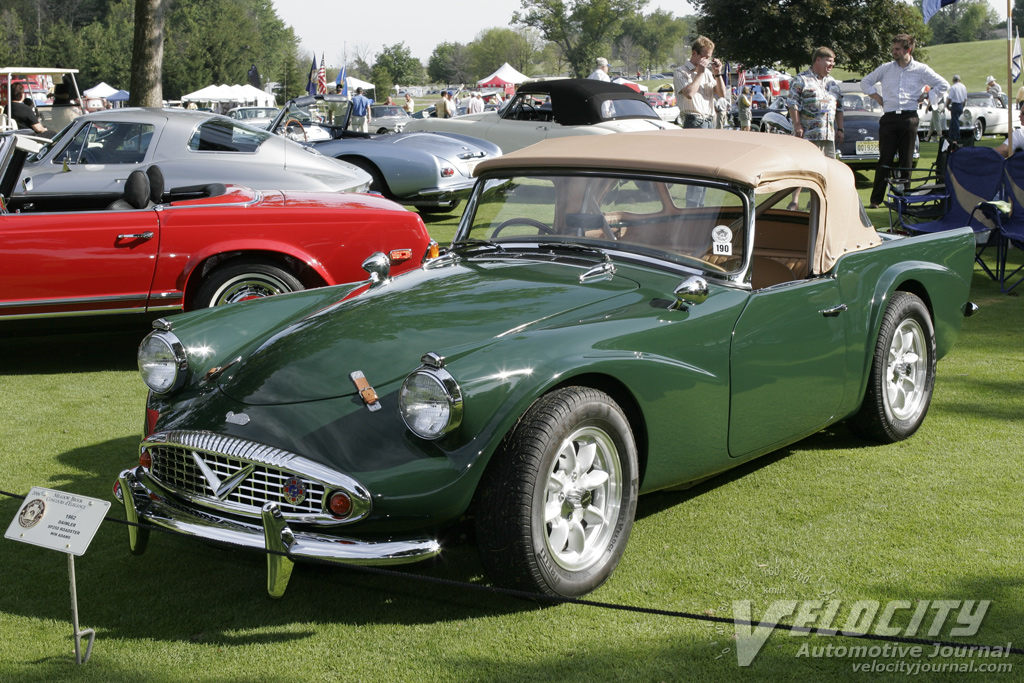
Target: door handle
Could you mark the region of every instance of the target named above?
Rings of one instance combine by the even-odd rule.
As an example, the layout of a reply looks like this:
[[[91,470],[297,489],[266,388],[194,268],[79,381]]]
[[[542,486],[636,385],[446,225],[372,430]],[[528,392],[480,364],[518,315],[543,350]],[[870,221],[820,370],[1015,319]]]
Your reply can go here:
[[[819,311],[824,317],[837,317],[844,311],[848,310],[847,304],[841,304],[836,307]]]
[[[154,234],[151,230],[143,233],[129,234],[120,234],[117,236],[117,240],[148,240],[154,238]]]

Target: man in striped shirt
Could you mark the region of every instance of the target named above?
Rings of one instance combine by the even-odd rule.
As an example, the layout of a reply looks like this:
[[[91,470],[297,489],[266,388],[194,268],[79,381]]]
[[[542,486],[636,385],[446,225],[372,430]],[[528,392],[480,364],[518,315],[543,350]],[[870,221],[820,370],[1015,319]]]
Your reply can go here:
[[[870,208],[879,208],[884,198],[889,170],[895,155],[898,168],[910,168],[919,122],[917,107],[926,85],[937,92],[937,97],[945,97],[949,87],[948,82],[928,66],[913,59],[914,38],[907,34],[899,34],[893,38],[891,53],[894,60],[878,67],[861,81],[861,90],[884,107],[884,112],[879,124],[879,142],[880,156],[876,169],[874,183],[870,199]],[[875,87],[881,83],[881,95]]]

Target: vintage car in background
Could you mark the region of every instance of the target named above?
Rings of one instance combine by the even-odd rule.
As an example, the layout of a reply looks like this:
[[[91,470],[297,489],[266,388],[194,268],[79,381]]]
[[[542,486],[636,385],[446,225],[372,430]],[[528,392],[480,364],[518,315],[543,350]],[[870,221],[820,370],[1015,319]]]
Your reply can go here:
[[[933,393],[937,361],[949,351],[965,317],[977,308],[968,301],[975,247],[971,228],[908,239],[875,233],[862,207],[851,170],[803,140],[736,131],[677,130],[549,140],[479,165],[479,179],[449,250],[420,269],[393,278],[382,255],[367,264],[368,281],[163,318],[139,348],[139,368],[149,390],[139,462],[121,472],[114,489],[126,511],[130,548],[142,553],[153,525],[235,548],[267,551],[269,593],[282,595],[296,560],[313,559],[368,564],[411,562],[439,554],[444,529],[471,520],[487,575],[503,585],[563,596],[583,596],[609,578],[627,545],[639,494],[690,485],[845,420],[869,438],[888,443],[909,437],[922,425]],[[801,191],[798,209],[788,209],[795,189]]]
[[[398,202],[426,211],[451,211],[469,194],[473,184],[472,171],[479,162],[501,155],[498,145],[464,135],[419,132],[376,135],[350,130],[351,106],[347,98],[330,94],[301,97],[287,102],[269,129],[273,132],[301,143],[324,155],[338,159],[364,169],[371,177],[370,189]]]
[[[658,114],[662,120],[672,123],[682,124],[679,107],[676,104],[676,99],[673,93],[652,92],[646,92],[645,96],[648,102]]]
[[[10,195],[25,157],[40,146],[33,140],[9,135],[0,136],[0,305],[0,321],[21,319],[190,310],[359,279],[363,260],[375,252],[385,252],[402,272],[421,266],[433,245],[419,216],[378,196],[343,193],[287,191],[258,191],[235,185],[192,186],[165,191],[158,165],[131,171],[123,185],[123,197],[107,207],[80,193],[48,197],[45,202]]]
[[[973,130],[975,140],[979,140],[985,135],[1001,135],[1005,136],[1010,132],[1009,124],[1012,120],[1015,129],[1020,127],[1015,111],[1008,108],[1005,93],[998,97],[985,92],[974,92],[968,94],[960,121],[961,131]]]
[[[436,118],[436,104],[432,104],[422,109],[417,111],[409,117],[413,119]],[[456,116],[462,116],[468,113],[468,106],[456,106]]]
[[[276,107],[243,106],[230,109],[226,115],[231,118],[261,129],[266,129],[277,115],[280,110]]]
[[[765,115],[771,112],[777,113],[783,116],[786,116],[787,103],[785,97],[780,97],[773,100],[770,105],[764,106],[763,101],[754,102],[751,108],[751,130],[769,132],[762,129],[762,122]],[[738,105],[735,97],[729,112],[729,120],[734,128],[739,128]]]
[[[410,115],[400,106],[396,105],[371,105],[371,119],[370,126],[377,134],[381,134],[401,132],[410,119]]]
[[[877,164],[880,154],[879,149],[879,121],[884,111],[877,102],[861,92],[845,92],[843,96],[843,118],[844,140],[837,148],[837,155],[845,163],[854,168],[874,168]],[[792,123],[787,109],[779,111],[768,111],[761,120],[761,130],[765,132],[792,135]],[[915,141],[912,166],[916,168],[920,153],[920,139]]]
[[[180,109],[126,108],[83,115],[54,137],[42,150],[28,159],[12,196],[46,202],[52,197],[63,198],[69,195],[87,195],[94,206],[105,206],[123,195],[125,182],[131,171],[157,164],[161,167],[167,188],[214,183],[234,183],[260,190],[299,190],[345,192],[366,191],[372,178],[363,170],[236,120],[211,113]]]
[[[578,135],[601,135],[631,131],[664,130],[676,127],[662,119],[643,95],[623,85],[587,79],[558,79],[560,80],[525,82],[500,111],[466,115],[451,119],[426,118],[413,121],[406,127],[405,131],[422,130],[458,133],[487,140],[499,146],[505,154],[545,139]]]

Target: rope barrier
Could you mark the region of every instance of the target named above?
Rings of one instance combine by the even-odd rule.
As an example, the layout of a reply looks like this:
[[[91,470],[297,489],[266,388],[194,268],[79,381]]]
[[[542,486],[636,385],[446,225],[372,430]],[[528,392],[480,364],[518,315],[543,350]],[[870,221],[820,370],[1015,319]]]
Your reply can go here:
[[[360,572],[365,574],[423,582],[460,589],[469,589],[482,592],[553,604],[574,604],[588,607],[716,623],[766,628],[770,627],[774,631],[787,631],[830,636],[851,637],[884,642],[936,646],[946,646],[970,650],[995,649],[988,645],[853,632],[797,626],[781,623],[766,625],[756,622],[733,618],[648,607],[625,605],[579,598],[547,595],[503,587],[478,584],[375,567],[334,562],[317,558],[302,558],[301,563]],[[192,540],[196,540],[193,535],[149,524],[140,524],[117,518],[104,518],[103,522],[132,526]],[[261,551],[266,554],[281,556],[292,559],[287,552],[255,548],[220,540],[219,544],[249,551]],[[24,500],[25,496],[0,490],[0,495]],[[1024,648],[1007,648],[1005,652],[1024,656]]]

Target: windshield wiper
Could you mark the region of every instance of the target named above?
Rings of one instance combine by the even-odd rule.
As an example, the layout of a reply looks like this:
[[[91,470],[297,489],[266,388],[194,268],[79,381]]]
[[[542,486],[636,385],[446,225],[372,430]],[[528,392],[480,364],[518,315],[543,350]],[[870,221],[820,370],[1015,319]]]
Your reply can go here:
[[[557,242],[547,242],[541,243],[553,250],[556,248],[570,251],[581,252],[595,255],[600,257],[605,261],[610,261],[610,257],[608,253],[601,249],[583,245],[576,243],[563,241]]]
[[[500,244],[492,241],[475,238],[467,238],[467,239],[454,242],[450,245],[450,249],[454,250],[462,248],[466,248],[469,249],[479,247],[489,248],[501,252],[506,252],[505,248]]]

